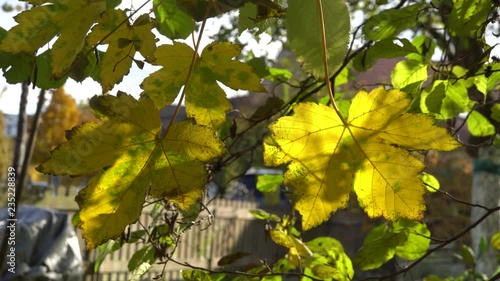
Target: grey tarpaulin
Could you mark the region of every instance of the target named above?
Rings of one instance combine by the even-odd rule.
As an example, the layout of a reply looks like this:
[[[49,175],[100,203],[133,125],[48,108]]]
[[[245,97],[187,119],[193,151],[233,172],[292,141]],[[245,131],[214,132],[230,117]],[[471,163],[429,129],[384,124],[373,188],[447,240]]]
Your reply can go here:
[[[66,213],[29,206],[22,206],[18,208],[17,214],[15,242],[15,273],[9,272],[10,265],[2,265],[4,271],[1,276],[1,281],[22,280],[59,280],[77,281],[82,280],[82,259],[78,239],[74,229]],[[7,220],[7,208],[0,209],[0,237],[2,240],[5,233]],[[7,258],[8,263],[12,258]]]

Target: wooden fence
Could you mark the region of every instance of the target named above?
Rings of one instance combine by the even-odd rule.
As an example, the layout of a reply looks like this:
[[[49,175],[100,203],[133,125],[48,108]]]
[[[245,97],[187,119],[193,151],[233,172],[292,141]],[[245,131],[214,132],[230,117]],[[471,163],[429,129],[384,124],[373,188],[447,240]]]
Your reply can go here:
[[[209,226],[205,220],[201,225],[194,226],[181,235],[181,239],[173,257],[177,261],[204,268],[215,269],[220,258],[226,255],[237,251],[251,253],[256,257],[275,260],[284,254],[284,249],[280,248],[266,237],[264,223],[255,219],[248,210],[259,208],[256,202],[251,202],[222,199],[212,200],[208,207],[214,218],[213,222]],[[98,255],[97,249],[88,254],[84,252],[84,242],[81,241],[82,254],[86,260],[87,273],[85,275],[85,280],[108,281],[117,281],[128,280],[132,277],[132,273],[128,271],[127,266],[132,255],[137,251],[142,248],[140,244],[126,244],[120,249],[108,255],[102,264],[98,273],[92,273],[92,267]],[[141,280],[152,280],[164,272],[162,277],[154,280],[182,280],[181,270],[188,268],[169,261],[163,270],[163,265],[155,265]],[[139,221],[144,225],[148,225],[151,219],[148,213],[143,213]],[[131,231],[142,229],[143,228],[137,223],[131,226]],[[248,258],[244,261],[248,265],[256,261],[256,258]]]

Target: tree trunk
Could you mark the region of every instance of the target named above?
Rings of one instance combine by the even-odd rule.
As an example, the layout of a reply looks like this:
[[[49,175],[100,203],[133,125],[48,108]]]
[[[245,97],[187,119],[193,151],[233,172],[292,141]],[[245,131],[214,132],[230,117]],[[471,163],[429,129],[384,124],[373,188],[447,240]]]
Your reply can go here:
[[[500,146],[495,145],[479,148],[479,157],[475,160],[474,170],[472,192],[472,203],[478,204],[490,208],[492,208],[500,205]],[[500,230],[500,212],[495,212],[471,231],[472,247],[477,254],[479,250],[481,239],[485,239],[486,243],[488,244],[493,234]],[[490,276],[497,270],[497,264],[496,251],[488,245],[481,258],[477,261],[476,268],[476,272],[486,274]],[[484,209],[477,208],[473,208],[471,212],[471,217],[473,222],[485,213]]]

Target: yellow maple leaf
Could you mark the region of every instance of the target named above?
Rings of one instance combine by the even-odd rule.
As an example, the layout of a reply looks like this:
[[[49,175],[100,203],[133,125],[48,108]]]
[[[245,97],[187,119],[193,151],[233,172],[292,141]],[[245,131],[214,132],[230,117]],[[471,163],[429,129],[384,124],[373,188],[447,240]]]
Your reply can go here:
[[[405,148],[420,150],[452,150],[460,145],[444,129],[433,125],[432,117],[422,114],[407,113],[411,101],[404,92],[396,90],[387,91],[381,87],[369,93],[362,91],[353,99],[346,125],[332,108],[312,103],[300,103],[294,109],[295,115],[280,118],[276,123],[270,126],[271,136],[266,139],[264,159],[267,165],[276,166],[289,163],[288,169],[285,175],[285,184],[292,187],[295,207],[302,215],[302,226],[306,230],[318,225],[329,218],[337,209],[345,207],[352,189],[356,192],[360,204],[371,218],[382,216],[390,220],[401,218],[420,220],[425,209],[423,200],[424,188],[418,176],[425,166],[417,157],[411,155]]]
[[[136,52],[138,52],[144,57],[146,61],[151,62],[154,60],[154,54],[156,47],[156,37],[152,32],[153,26],[148,15],[142,15],[135,20],[134,24],[130,24],[128,17],[124,11],[120,10],[109,10],[102,14],[100,23],[92,28],[92,31],[87,38],[89,45],[104,44],[109,44],[100,66],[100,76],[103,93],[111,90],[114,85],[122,81],[123,77],[129,73]]]
[[[240,53],[242,46],[226,43],[213,42],[204,49],[200,57],[196,60],[186,93],[186,109],[188,116],[193,117],[198,124],[211,126],[215,128],[225,121],[225,113],[231,109],[230,103],[221,87],[216,83],[218,81],[235,90],[239,89],[262,92],[266,91],[261,84],[259,78],[252,67],[242,62],[231,59]],[[173,45],[161,45],[155,53],[156,63],[164,67],[153,73],[145,79],[141,85],[144,94],[148,95],[154,101],[156,108],[162,108],[166,105],[172,103],[178,95],[181,88],[186,82],[194,53],[193,49],[184,43],[174,42]]]
[[[32,0],[28,3],[39,5],[23,12],[14,18],[18,24],[9,31],[6,37],[0,45],[0,50],[5,52],[16,53],[22,52],[30,54],[33,54],[57,35],[60,35],[51,48],[51,56],[52,60],[51,67],[53,76],[60,77],[72,64],[78,54],[82,49],[84,45],[86,35],[93,24],[99,20],[99,15],[106,10],[106,0],[89,1],[85,0],[75,0],[67,1],[63,0],[47,1],[38,1]]]
[[[128,95],[121,93],[116,97],[109,95],[91,98],[91,106],[94,113],[102,122],[98,123],[87,123],[71,130],[68,135],[69,141],[60,145],[51,154],[51,158],[37,168],[40,172],[61,175],[78,175],[92,171],[103,171],[98,175],[93,177],[77,196],[76,200],[80,207],[79,218],[79,226],[86,241],[88,249],[92,249],[110,239],[118,237],[128,225],[135,222],[140,215],[145,198],[147,194],[154,198],[164,198],[175,203],[183,210],[188,210],[202,195],[207,179],[205,164],[222,155],[224,151],[222,142],[216,138],[213,129],[193,124],[188,121],[176,123],[171,127],[168,135],[163,138],[158,137],[160,130],[159,112],[155,110],[152,101],[146,96],[138,101]]]

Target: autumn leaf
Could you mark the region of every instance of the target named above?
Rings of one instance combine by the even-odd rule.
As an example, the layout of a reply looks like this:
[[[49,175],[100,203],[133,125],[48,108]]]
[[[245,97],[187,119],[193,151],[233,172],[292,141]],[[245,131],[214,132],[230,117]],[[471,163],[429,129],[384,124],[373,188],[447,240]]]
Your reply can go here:
[[[267,165],[274,166],[289,164],[285,177],[285,185],[293,187],[293,195],[295,207],[302,215],[302,226],[306,230],[318,225],[329,218],[337,209],[345,207],[352,189],[356,192],[360,204],[371,218],[382,216],[390,220],[405,218],[413,220],[421,220],[425,208],[423,200],[424,187],[418,176],[424,168],[424,163],[405,149],[422,150],[451,150],[460,146],[444,129],[433,125],[433,118],[427,115],[408,113],[411,100],[406,94],[398,90],[387,90],[378,87],[369,94],[365,91],[359,92],[352,102],[346,125],[332,108],[312,103],[301,103],[294,108],[295,115],[280,118],[276,123],[270,126],[271,136],[266,139],[264,159]]]
[[[94,115],[103,122],[97,123],[87,123],[71,130],[68,134],[68,142],[64,143],[51,152],[51,158],[37,168],[39,172],[61,175],[78,175],[93,171],[100,171],[77,196],[76,200],[80,207],[78,227],[82,229],[89,250],[94,248],[110,239],[118,237],[128,224],[134,223],[140,215],[145,198],[147,194],[154,198],[164,198],[175,203],[183,210],[188,210],[201,196],[208,177],[204,164],[222,155],[224,146],[215,136],[214,132],[211,128],[195,125],[188,121],[179,122],[172,126],[167,136],[163,138],[158,138],[161,123],[158,112],[149,98],[143,97],[138,101],[126,94],[121,93],[116,97],[108,95],[92,98],[90,102]]]
[[[213,42],[206,47],[196,62],[186,92],[186,109],[188,116],[193,117],[198,124],[219,127],[225,120],[225,113],[231,109],[231,105],[225,94],[224,90],[217,84],[218,81],[235,90],[240,89],[261,92],[265,91],[252,67],[244,63],[231,59],[240,53],[242,47],[234,44]],[[153,73],[145,79],[141,85],[144,94],[148,95],[154,102],[157,109],[172,103],[178,95],[181,88],[186,82],[194,53],[193,49],[184,43],[174,42],[173,45],[163,45],[158,48],[155,54],[157,64],[164,67]]]
[[[112,89],[114,85],[122,81],[123,77],[129,73],[133,61],[141,65],[143,61],[134,60],[135,53],[138,52],[144,57],[146,61],[151,62],[154,60],[154,54],[156,47],[156,38],[152,31],[153,25],[150,20],[148,15],[143,15],[137,18],[133,24],[131,25],[125,12],[121,10],[109,10],[102,14],[100,23],[92,28],[92,32],[88,36],[88,43],[93,46],[99,44],[109,44],[101,64],[100,78],[103,92],[106,92]]]
[[[23,12],[14,18],[18,25],[10,29],[6,37],[0,45],[0,51],[12,53],[21,53],[33,54],[57,35],[59,36],[52,46],[51,51],[52,63],[51,65],[53,77],[61,77],[66,72],[84,46],[85,38],[92,25],[99,20],[99,15],[106,10],[106,0],[89,1],[85,0],[79,0],[65,1],[61,0],[49,1],[31,0],[27,3],[33,4],[37,6]]]

